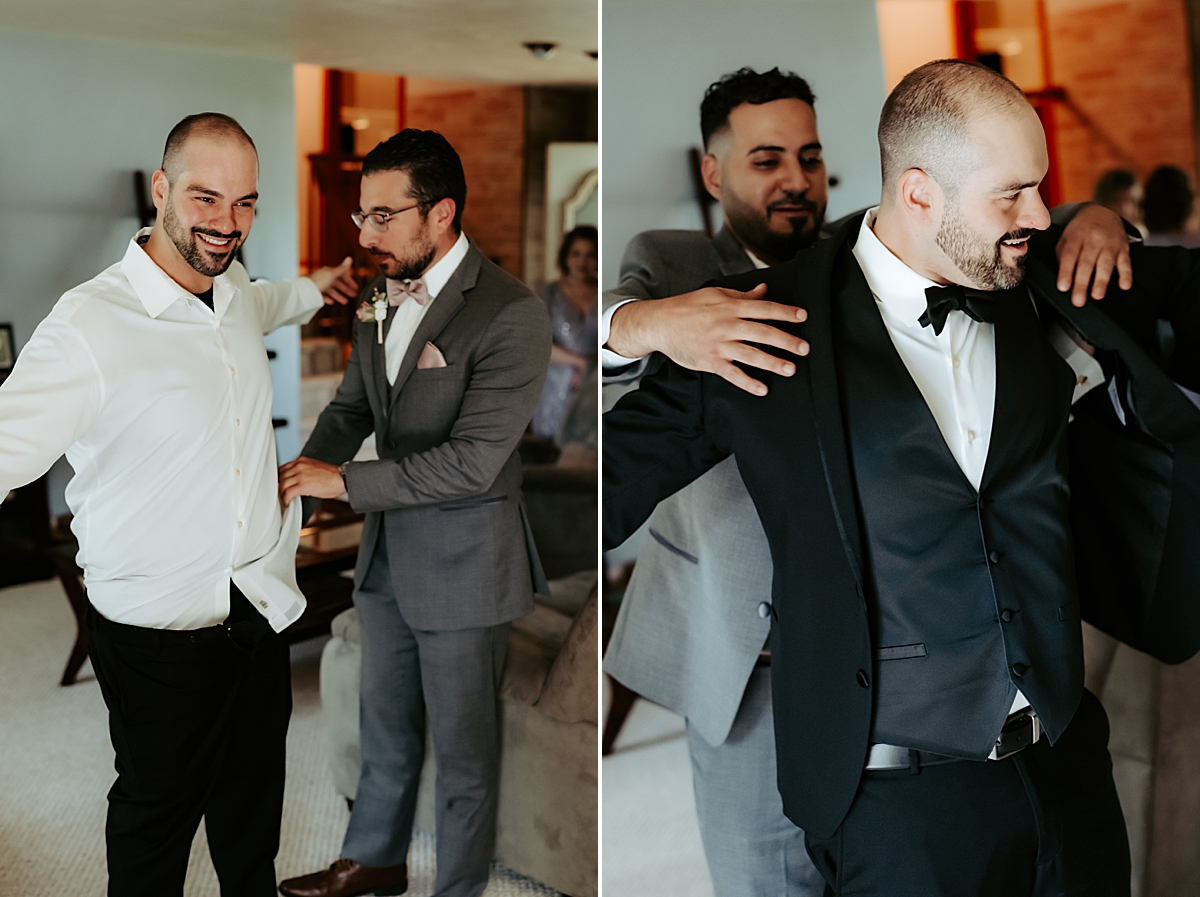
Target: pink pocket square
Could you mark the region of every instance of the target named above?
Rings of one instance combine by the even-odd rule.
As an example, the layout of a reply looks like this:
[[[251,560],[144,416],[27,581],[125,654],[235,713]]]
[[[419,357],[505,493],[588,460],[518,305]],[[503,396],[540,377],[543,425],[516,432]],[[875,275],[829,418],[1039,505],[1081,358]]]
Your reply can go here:
[[[428,369],[443,368],[447,366],[447,362],[439,349],[431,342],[426,342],[417,363],[417,370],[423,370]]]

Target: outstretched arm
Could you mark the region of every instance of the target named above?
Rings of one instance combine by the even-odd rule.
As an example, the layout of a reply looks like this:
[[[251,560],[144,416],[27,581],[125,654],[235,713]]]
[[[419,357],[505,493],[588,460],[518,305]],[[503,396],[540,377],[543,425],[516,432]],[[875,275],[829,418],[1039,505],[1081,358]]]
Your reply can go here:
[[[807,343],[761,321],[805,321],[806,313],[801,309],[767,301],[765,286],[747,292],[711,287],[690,291],[669,280],[670,268],[653,243],[639,235],[628,245],[622,260],[619,286],[604,294],[605,313],[602,320],[602,362],[608,383],[635,380],[645,372],[645,360],[652,352],[660,352],[687,369],[715,373],[747,392],[763,396],[767,389],[733,362],[785,376],[795,373],[794,363],[757,348],[755,344],[777,348],[800,356],[808,353]]]
[[[683,488],[729,455],[731,450],[718,444],[711,435],[704,407],[704,375],[668,363],[642,381],[640,388],[626,395],[603,418],[603,519],[605,548],[612,548],[625,540],[647,519],[659,502]]]
[[[339,266],[320,268],[307,277],[272,282],[261,280],[249,283],[249,294],[257,310],[263,334],[267,334],[282,326],[308,322],[320,307],[336,303],[346,305],[355,298],[357,288],[350,271],[353,260],[347,256]]]
[[[20,355],[14,368],[0,390],[0,501],[13,489],[37,479],[83,434],[95,419],[105,400],[104,381],[88,345],[71,324],[61,316],[53,314],[40,324]]]

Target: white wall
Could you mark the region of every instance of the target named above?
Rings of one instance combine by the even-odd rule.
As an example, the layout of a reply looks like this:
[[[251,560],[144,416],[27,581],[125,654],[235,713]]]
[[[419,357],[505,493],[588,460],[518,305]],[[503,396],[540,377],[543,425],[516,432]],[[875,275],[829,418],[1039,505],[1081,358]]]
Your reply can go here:
[[[0,322],[12,322],[19,350],[62,293],[120,260],[137,226],[131,171],[157,169],[167,132],[185,114],[219,110],[235,117],[253,137],[260,152],[259,211],[244,253],[250,275],[272,279],[295,276],[297,265],[296,160],[292,63],[174,47],[0,29]],[[277,431],[281,460],[298,455],[299,381],[298,329],[290,328],[273,336],[269,345],[278,352],[274,415],[290,420],[288,431]],[[56,488],[51,489],[53,512],[66,511]]]
[[[741,2],[660,0],[605,0],[603,14],[602,287],[615,285],[621,255],[628,240],[642,230],[658,228],[700,229],[702,225],[687,166],[687,148],[700,145],[699,105],[707,86],[724,74],[747,65],[761,71],[777,66],[807,78],[816,96],[816,110],[828,173],[840,179],[840,186],[830,191],[829,220],[878,201],[880,181],[875,129],[885,93],[874,0],[804,0]]]

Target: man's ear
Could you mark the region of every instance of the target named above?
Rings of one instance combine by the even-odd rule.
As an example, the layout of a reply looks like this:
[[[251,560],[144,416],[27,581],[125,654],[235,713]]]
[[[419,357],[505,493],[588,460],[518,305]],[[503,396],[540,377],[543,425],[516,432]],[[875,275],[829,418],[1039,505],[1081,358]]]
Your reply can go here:
[[[929,225],[940,223],[944,197],[940,185],[924,171],[918,168],[910,168],[902,174],[897,184],[896,197],[897,203],[909,217],[924,224]]]
[[[456,201],[449,197],[445,197],[437,202],[431,209],[429,214],[434,223],[435,231],[439,236],[449,232],[453,229],[453,222],[457,209]]]
[[[151,194],[152,200],[157,210],[161,213],[165,205],[170,189],[170,185],[163,169],[158,169],[153,173],[151,181]]]
[[[721,196],[721,164],[716,155],[709,153],[703,156],[701,160],[701,173],[703,182],[710,195],[715,199],[720,200]]]

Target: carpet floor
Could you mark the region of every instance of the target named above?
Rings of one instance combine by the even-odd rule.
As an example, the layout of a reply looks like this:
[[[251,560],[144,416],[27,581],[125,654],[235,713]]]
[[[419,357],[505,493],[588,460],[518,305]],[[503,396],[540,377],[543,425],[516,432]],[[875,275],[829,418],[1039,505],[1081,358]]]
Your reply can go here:
[[[682,717],[645,700],[636,701],[609,756],[603,759],[603,897],[712,897],[713,890],[698,829],[691,778],[691,766]]]
[[[75,636],[75,621],[60,585],[54,580],[0,589],[0,897],[102,897],[107,887],[103,831],[106,808],[105,794],[115,778],[105,707],[89,663],[84,665],[76,684],[63,688],[57,684]],[[275,865],[280,879],[324,868],[337,857],[349,815],[344,802],[335,790],[323,755],[318,675],[322,638],[292,646],[293,710],[288,739],[287,772],[281,846]],[[429,897],[436,877],[434,836],[418,832],[409,851],[410,897]],[[219,893],[202,826],[193,844],[184,897],[216,897]],[[484,897],[553,897],[557,893],[496,864]]]

